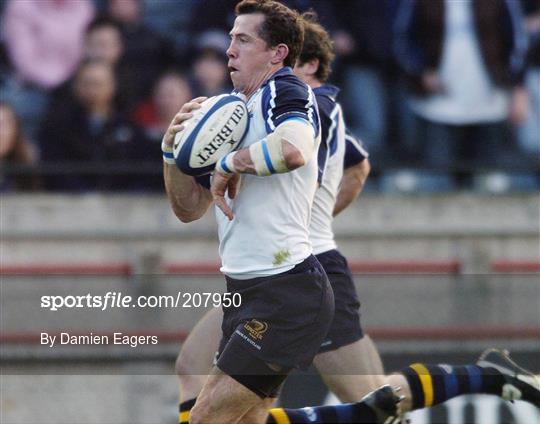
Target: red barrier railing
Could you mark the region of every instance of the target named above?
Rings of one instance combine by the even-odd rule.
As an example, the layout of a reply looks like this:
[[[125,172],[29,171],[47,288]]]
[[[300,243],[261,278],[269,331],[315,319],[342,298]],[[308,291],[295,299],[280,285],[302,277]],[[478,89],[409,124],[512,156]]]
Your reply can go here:
[[[0,265],[0,274],[7,276],[65,275],[95,275],[126,276],[134,274],[134,267],[129,263],[76,263],[72,264],[56,263],[47,264],[32,264]],[[385,260],[376,260],[354,261],[348,262],[353,273],[397,273],[409,274],[422,273],[453,274],[460,273],[460,262],[452,260],[415,260],[407,261]],[[219,262],[206,262],[165,263],[161,267],[161,273],[173,275],[218,275],[220,266]]]
[[[71,264],[59,263],[0,265],[0,274],[6,276],[68,275],[93,275],[126,276],[133,275],[135,271],[131,263],[77,263]],[[402,274],[419,274],[423,273],[446,274],[458,274],[461,270],[461,263],[455,260],[367,260],[363,261],[357,260],[351,260],[349,265],[353,273],[366,274],[385,274],[389,273]],[[202,262],[166,263],[161,266],[161,272],[167,275],[218,275],[220,266],[219,262]],[[491,271],[495,273],[540,273],[540,261],[532,260],[496,260],[491,263]]]
[[[89,263],[81,264],[35,264],[3,265],[0,266],[0,275],[7,276],[26,276],[49,275],[96,275],[127,276],[133,274],[133,267],[128,263],[103,263],[95,264]]]
[[[526,260],[522,261],[516,260],[498,260],[491,263],[491,271],[499,273],[540,273],[540,260]]]

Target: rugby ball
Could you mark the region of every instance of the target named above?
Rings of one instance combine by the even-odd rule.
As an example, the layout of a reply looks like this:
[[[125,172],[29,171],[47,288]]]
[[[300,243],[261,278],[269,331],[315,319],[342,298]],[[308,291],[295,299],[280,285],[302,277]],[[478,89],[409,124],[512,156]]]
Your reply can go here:
[[[194,116],[185,122],[186,128],[175,136],[173,153],[177,166],[183,173],[194,176],[205,175],[213,170],[217,161],[230,152],[236,149],[247,132],[249,123],[248,113],[245,102],[237,95],[223,94],[208,99],[202,103],[202,107],[194,112]]]

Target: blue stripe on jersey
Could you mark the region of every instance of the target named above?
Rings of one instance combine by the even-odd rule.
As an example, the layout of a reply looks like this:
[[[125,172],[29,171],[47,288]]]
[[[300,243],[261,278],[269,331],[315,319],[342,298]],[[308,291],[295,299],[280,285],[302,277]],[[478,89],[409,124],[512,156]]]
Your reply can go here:
[[[288,121],[294,120],[299,121],[311,126],[310,122],[308,122],[305,118],[297,117],[291,117],[293,118],[289,118],[282,122],[282,123]]]
[[[266,138],[261,141],[261,144],[265,161],[267,167],[272,174],[276,173],[275,169],[273,166],[268,149],[267,142]]]

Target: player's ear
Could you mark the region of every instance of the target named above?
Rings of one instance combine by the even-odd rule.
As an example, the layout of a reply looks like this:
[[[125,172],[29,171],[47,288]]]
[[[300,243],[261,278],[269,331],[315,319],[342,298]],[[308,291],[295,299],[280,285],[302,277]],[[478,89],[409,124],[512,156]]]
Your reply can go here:
[[[274,49],[274,55],[271,61],[273,65],[274,64],[278,64],[284,62],[289,53],[289,49],[287,45],[282,43],[277,45]]]

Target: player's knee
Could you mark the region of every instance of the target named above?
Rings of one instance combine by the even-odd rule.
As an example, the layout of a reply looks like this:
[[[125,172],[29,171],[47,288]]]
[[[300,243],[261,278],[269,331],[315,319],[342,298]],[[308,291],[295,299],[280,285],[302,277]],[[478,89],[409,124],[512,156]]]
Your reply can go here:
[[[200,391],[206,379],[207,372],[203,373],[197,371],[193,364],[186,355],[179,355],[175,364],[175,372],[178,377],[180,386],[182,391],[188,393],[195,392]]]
[[[176,360],[175,365],[175,370],[176,374],[180,377],[188,375],[197,374],[207,374],[209,370],[210,366],[206,363],[204,367],[200,359],[195,353],[190,351],[190,349],[182,349]]]

